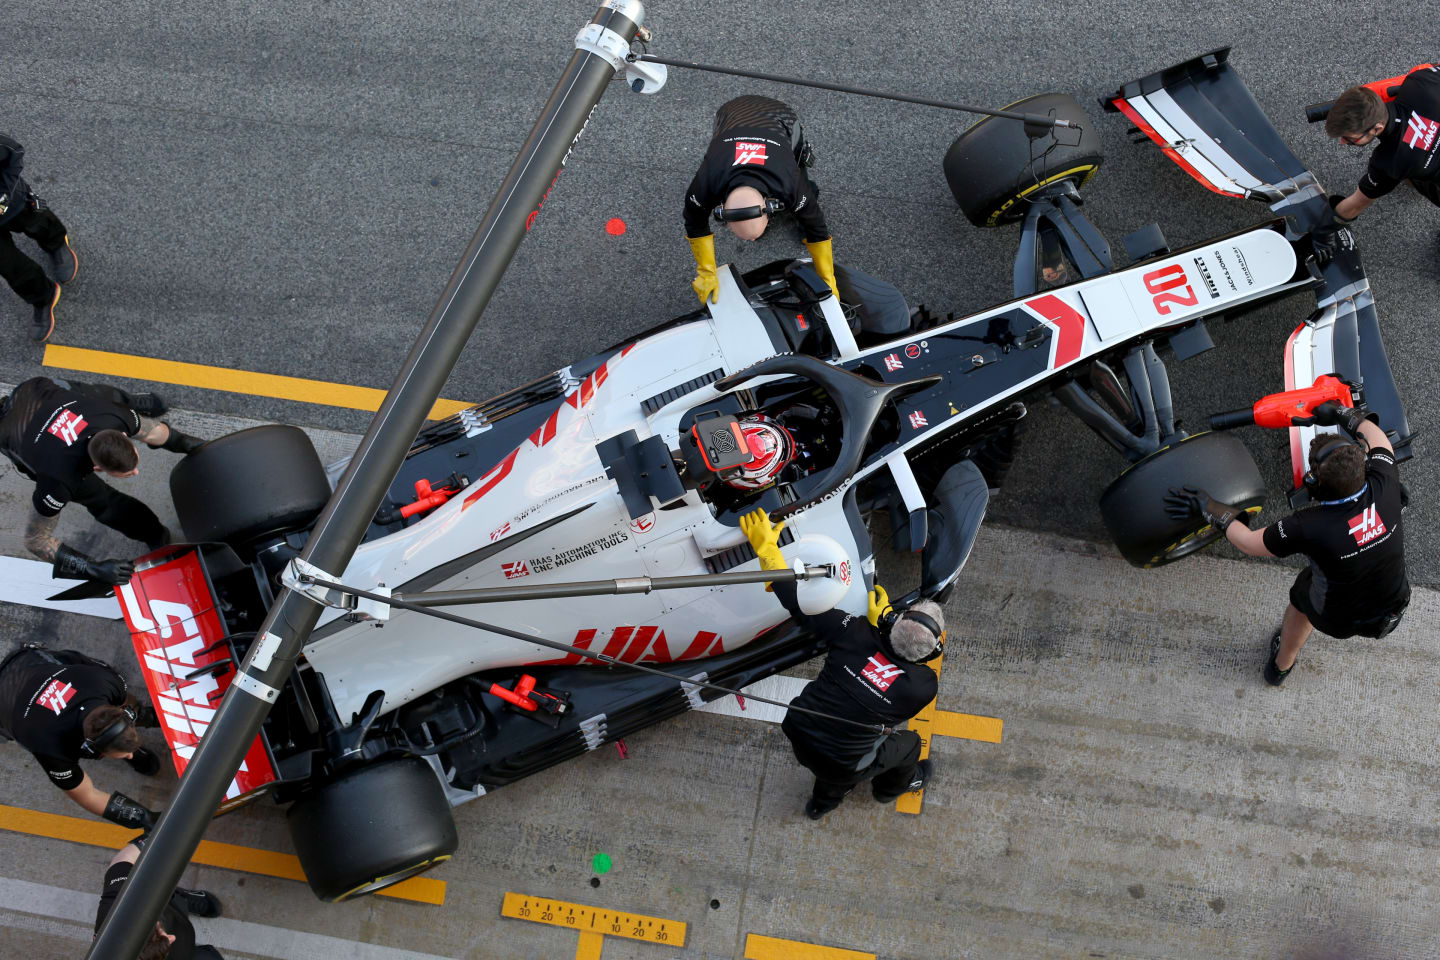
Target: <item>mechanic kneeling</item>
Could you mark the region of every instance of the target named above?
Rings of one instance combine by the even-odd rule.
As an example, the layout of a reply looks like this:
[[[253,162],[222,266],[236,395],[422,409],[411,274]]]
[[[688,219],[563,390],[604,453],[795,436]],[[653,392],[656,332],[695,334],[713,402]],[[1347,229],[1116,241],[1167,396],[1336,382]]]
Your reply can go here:
[[[686,233],[698,271],[692,286],[702,303],[713,302],[718,291],[717,267],[710,218],[726,223],[734,235],[743,240],[756,240],[765,232],[770,214],[788,210],[798,221],[816,270],[838,299],[839,294],[834,272],[832,238],[818,203],[818,188],[804,172],[814,159],[795,112],[783,102],[754,95],[734,98],[717,109],[712,137],[701,166],[687,189],[684,211]]]
[[[1383,430],[1359,410],[1324,403],[1314,410],[1313,424],[1342,427],[1344,434],[1325,433],[1312,439],[1306,483],[1317,502],[1261,530],[1252,530],[1240,520],[1240,509],[1219,503],[1195,488],[1171,489],[1167,509],[1177,518],[1203,516],[1245,554],[1260,557],[1306,554],[1311,564],[1296,577],[1281,627],[1273,635],[1263,677],[1271,686],[1283,683],[1314,626],[1339,640],[1353,636],[1382,638],[1398,626],[1411,595],[1405,568],[1402,529],[1403,496],[1392,446]]]
[[[99,790],[79,765],[80,759],[121,758],[141,775],[152,776],[161,769],[157,755],[142,746],[135,719],[141,717],[154,726],[153,711],[142,710],[128,694],[125,680],[109,665],[75,651],[45,649],[26,644],[0,662],[0,732],[32,753],[53,783],[81,808],[123,826],[146,830],[153,826],[156,814],[120,792],[109,793]]]
[[[70,500],[83,504],[97,521],[154,549],[171,542],[171,534],[147,505],[102,483],[96,473],[123,479],[139,473],[139,457],[131,438],[137,436],[153,449],[165,449],[185,456],[204,442],[149,418],[167,410],[163,400],[152,394],[131,395],[117,388],[36,377],[19,385],[11,396],[0,402],[0,448],[20,472],[36,482],[25,537],[26,547],[39,558],[52,562],[55,578],[87,578],[110,584],[127,583],[134,568],[128,559],[96,560],[59,541],[53,534],[61,511]]]
[[[935,698],[939,681],[934,671],[923,664],[943,653],[943,611],[932,601],[920,601],[894,619],[888,631],[879,624],[889,605],[884,589],[877,585],[871,593],[867,621],[836,609],[811,617],[799,608],[795,583],[775,583],[772,590],[792,617],[826,641],[830,647],[820,674],[792,701],[792,705],[843,717],[861,724],[892,726],[908,721]],[[856,785],[872,779],[872,795],[880,803],[891,803],[905,793],[923,789],[933,770],[932,760],[920,760],[921,742],[916,732],[905,730],[883,735],[863,727],[791,709],[781,725],[800,763],[815,774],[816,782],[804,812],[814,821],[836,808]],[[765,569],[787,568],[777,542],[784,523],[772,524],[763,508],[742,516],[739,523]]]

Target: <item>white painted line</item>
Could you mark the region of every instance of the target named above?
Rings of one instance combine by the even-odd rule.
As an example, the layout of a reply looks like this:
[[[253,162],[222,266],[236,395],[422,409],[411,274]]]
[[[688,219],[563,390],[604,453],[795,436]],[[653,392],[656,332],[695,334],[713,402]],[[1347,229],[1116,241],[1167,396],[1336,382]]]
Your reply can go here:
[[[727,695],[705,705],[698,711],[772,723],[780,723],[787,712],[785,708],[746,698],[744,710],[739,707],[735,696]],[[787,703],[795,698],[809,681],[802,678],[776,675],[741,689],[742,694],[751,696],[756,695]]]
[[[63,602],[50,602],[47,598],[77,585],[83,581],[67,579],[54,579],[51,575],[52,565],[41,561],[12,557],[0,557],[0,601],[118,620],[122,615],[117,601],[113,595],[95,599]]]
[[[450,960],[436,955],[290,930],[239,920],[221,918],[211,920],[193,919],[197,932],[197,942],[213,944],[229,958],[238,953],[277,960]],[[27,918],[6,916],[10,912],[84,924],[84,940],[89,940],[99,896],[97,879],[97,892],[86,893],[14,879],[0,878],[0,925],[34,930],[37,925]],[[71,937],[68,927],[58,924],[51,926],[41,923],[42,930]]]

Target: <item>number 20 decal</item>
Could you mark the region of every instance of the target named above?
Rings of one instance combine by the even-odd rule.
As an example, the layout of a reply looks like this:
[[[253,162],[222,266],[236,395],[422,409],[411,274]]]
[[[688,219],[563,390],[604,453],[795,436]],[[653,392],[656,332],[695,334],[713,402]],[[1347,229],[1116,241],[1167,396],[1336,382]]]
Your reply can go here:
[[[1188,283],[1184,267],[1178,263],[1145,274],[1142,278],[1148,292],[1152,294],[1156,312],[1162,316],[1171,314],[1171,306],[1195,306],[1198,302],[1198,298],[1193,289]],[[1180,286],[1185,286],[1182,293],[1169,292]]]

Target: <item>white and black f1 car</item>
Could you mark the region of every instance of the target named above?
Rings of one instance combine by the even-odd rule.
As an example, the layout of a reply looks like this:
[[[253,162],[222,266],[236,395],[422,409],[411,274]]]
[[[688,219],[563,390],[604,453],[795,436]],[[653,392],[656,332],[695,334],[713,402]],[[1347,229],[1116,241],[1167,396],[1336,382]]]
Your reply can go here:
[[[1078,209],[1078,191],[1102,160],[1090,129],[1043,132],[1040,151],[1019,123],[987,118],[962,133],[945,159],[945,171],[966,215],[977,224],[1022,223],[1013,301],[956,318],[911,308],[893,286],[839,266],[840,303],[806,261],[721,269],[718,302],[420,431],[349,566],[327,573],[298,560],[343,463],[326,472],[302,431],[282,426],[254,428],[209,442],[175,467],[170,486],[189,545],[157,550],[118,593],[155,703],[182,770],[233,679],[274,704],[227,795],[232,804],[268,792],[285,804],[302,864],[317,895],[334,900],[374,890],[449,857],[457,843],[450,807],[717,697],[699,681],[737,689],[817,655],[820,642],[791,623],[759,583],[724,582],[660,592],[638,578],[715,577],[759,568],[736,522],[757,505],[788,521],[784,555],[827,574],[800,583],[802,605],[863,613],[874,567],[867,517],[888,510],[897,547],[921,554],[920,596],[944,596],[965,564],[988,500],[1010,463],[1028,399],[1051,393],[1133,462],[1102,496],[1101,510],[1121,552],[1139,566],[1169,563],[1212,541],[1216,531],[1167,517],[1160,495],[1181,479],[1253,510],[1265,499],[1258,468],[1240,443],[1225,433],[1188,434],[1176,424],[1161,348],[1183,360],[1211,347],[1205,319],[1309,287],[1319,304],[1284,346],[1287,387],[1333,372],[1358,385],[1405,457],[1410,439],[1354,241],[1322,270],[1314,265],[1307,234],[1327,209],[1325,195],[1255,104],[1222,50],[1125,85],[1105,100],[1211,190],[1269,203],[1274,219],[1182,250],[1169,250],[1156,227],[1125,238],[1131,265],[1115,269],[1107,242]],[[287,589],[304,592],[328,606],[282,687],[265,689],[237,667],[269,669],[278,639],[261,629],[268,607]],[[1048,93],[1015,106],[1090,125],[1074,98]],[[696,683],[595,665],[583,653],[664,669]],[[594,599],[593,581],[613,582],[614,598]],[[1295,430],[1296,471],[1302,471],[1303,430]],[[461,621],[474,616],[496,627],[488,632]],[[530,637],[569,644],[562,654]]]

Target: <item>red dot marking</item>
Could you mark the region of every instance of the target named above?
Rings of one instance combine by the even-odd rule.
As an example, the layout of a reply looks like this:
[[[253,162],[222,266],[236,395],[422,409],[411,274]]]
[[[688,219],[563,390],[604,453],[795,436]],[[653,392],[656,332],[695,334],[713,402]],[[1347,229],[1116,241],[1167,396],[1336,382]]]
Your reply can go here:
[[[606,225],[606,231],[609,235],[618,236],[625,234],[627,228],[625,222],[619,218],[611,218]]]

